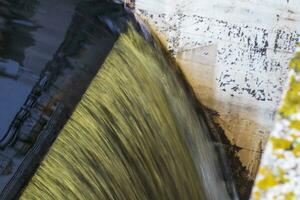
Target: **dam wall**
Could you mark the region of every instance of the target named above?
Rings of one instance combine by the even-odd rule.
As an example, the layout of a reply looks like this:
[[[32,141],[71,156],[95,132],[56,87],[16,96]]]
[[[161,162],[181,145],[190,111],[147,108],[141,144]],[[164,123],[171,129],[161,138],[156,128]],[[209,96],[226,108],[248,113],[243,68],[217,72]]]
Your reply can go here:
[[[227,138],[236,150],[235,154],[246,168],[247,176],[254,180],[261,156],[274,121],[275,112],[281,100],[283,91],[287,84],[288,68],[288,62],[292,57],[300,34],[299,22],[300,16],[296,1],[254,0],[213,0],[207,1],[201,0],[151,1],[137,0],[131,4],[135,6],[135,12],[143,19],[150,24],[160,37],[165,41],[167,46],[180,65],[182,70],[200,102],[214,113],[211,118],[222,128]]]

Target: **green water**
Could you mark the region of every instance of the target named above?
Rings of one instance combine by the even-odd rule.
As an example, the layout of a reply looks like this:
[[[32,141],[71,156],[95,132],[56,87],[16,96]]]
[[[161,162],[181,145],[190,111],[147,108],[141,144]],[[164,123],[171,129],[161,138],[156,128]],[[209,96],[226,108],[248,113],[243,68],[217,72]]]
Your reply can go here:
[[[52,146],[43,162],[21,196],[25,200],[50,200],[85,199],[89,200],[98,199],[108,199],[135,200],[185,199],[189,200],[200,199],[227,199],[228,197],[225,191],[225,186],[216,172],[218,165],[212,146],[207,137],[207,129],[202,119],[198,118],[190,99],[181,82],[170,67],[160,50],[154,48],[135,32],[130,26],[128,32],[121,35],[103,66],[94,79],[71,117]]]

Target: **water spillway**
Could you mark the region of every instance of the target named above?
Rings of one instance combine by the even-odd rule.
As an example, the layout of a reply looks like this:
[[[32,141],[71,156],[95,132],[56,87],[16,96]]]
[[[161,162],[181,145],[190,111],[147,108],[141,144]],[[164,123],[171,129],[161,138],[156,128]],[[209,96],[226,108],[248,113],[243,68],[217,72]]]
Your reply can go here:
[[[14,199],[32,175],[59,132],[67,120],[114,44],[119,34],[126,26],[126,22],[132,15],[124,9],[123,5],[103,0],[90,1],[80,0],[52,0],[46,1],[0,0],[0,7],[0,119],[0,198],[5,200]],[[109,23],[117,26],[117,30],[107,25]]]
[[[148,199],[231,199],[222,176],[218,157],[209,135],[208,128],[205,123],[204,118],[198,115],[189,92],[185,90],[185,86],[159,48],[155,48],[135,31],[130,25],[127,32],[121,35],[101,68],[91,83],[74,112],[54,143],[32,179],[24,190],[20,199]]]

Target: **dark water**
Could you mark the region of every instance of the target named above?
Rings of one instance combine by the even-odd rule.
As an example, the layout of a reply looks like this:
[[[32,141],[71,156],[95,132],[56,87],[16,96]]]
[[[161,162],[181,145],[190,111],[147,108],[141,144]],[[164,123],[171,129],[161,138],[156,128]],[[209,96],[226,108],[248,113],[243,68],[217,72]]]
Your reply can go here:
[[[126,21],[132,18],[131,14],[125,11],[123,6],[104,0],[95,0],[91,1],[81,0],[0,0],[0,199],[13,199],[19,191],[33,174],[46,150],[48,149],[59,130],[69,117],[92,79],[95,75],[117,39],[119,34],[127,25]]]

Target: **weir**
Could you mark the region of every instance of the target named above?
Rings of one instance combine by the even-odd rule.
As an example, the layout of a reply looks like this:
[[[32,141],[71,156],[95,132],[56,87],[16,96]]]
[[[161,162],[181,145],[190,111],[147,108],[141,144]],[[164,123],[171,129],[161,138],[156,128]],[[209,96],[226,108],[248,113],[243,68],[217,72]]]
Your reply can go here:
[[[177,70],[166,57],[158,45],[145,40],[133,27],[129,26],[126,33],[121,34],[109,55],[88,88],[77,107],[52,146],[30,182],[23,192],[20,199],[117,199],[234,199],[235,197],[232,187],[224,178],[222,174],[222,164],[218,156],[205,121],[205,117],[199,114],[195,104],[193,95],[186,88]]]
[[[122,5],[107,1],[61,0],[38,1],[34,0],[25,1],[21,0],[0,0],[0,109],[0,199],[8,200],[14,199],[31,177],[54,140],[80,100],[82,95],[95,75],[117,39],[119,34],[126,26],[126,21],[132,18],[132,14],[126,11]],[[108,23],[115,25],[108,27]]]
[[[0,200],[31,199],[211,199],[300,199],[299,169],[300,163],[299,116],[299,51],[291,61],[299,39],[299,8],[295,1],[255,0],[237,1],[233,0],[9,0],[0,0]],[[285,98],[281,98],[286,87]]]

